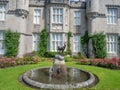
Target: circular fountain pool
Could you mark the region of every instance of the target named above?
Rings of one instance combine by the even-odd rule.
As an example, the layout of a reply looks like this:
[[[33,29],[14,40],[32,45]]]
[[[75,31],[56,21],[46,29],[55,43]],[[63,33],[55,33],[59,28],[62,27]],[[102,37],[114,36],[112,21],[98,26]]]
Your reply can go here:
[[[26,84],[36,88],[52,89],[61,89],[59,90],[64,89],[73,89],[78,88],[91,87],[95,85],[96,85],[97,81],[96,78],[97,77],[92,74],[92,73],[84,71],[79,69],[67,67],[67,73],[65,77],[57,78],[53,78],[50,74],[49,72],[50,68],[51,67],[46,67],[44,68],[39,68],[33,69],[27,72],[22,75],[21,80]]]

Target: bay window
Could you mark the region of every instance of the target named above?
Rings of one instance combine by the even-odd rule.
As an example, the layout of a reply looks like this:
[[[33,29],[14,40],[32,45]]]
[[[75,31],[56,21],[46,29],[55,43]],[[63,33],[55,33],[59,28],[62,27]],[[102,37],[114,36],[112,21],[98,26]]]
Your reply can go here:
[[[63,9],[61,8],[53,8],[53,23],[63,23]]]

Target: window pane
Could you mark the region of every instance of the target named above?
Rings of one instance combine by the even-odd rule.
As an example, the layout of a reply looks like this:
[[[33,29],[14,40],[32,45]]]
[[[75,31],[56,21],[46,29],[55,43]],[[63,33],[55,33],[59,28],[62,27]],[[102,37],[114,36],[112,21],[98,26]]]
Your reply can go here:
[[[117,40],[118,36],[116,35],[107,35],[107,52],[110,53],[117,53],[117,49],[118,45],[117,44]]]
[[[3,20],[1,21],[5,20],[6,12],[5,14],[6,9],[4,8],[7,6],[3,5],[0,5],[0,20]]]
[[[80,20],[81,18],[80,11],[75,11],[74,14],[74,24],[76,25],[80,25]]]
[[[53,8],[53,22],[56,23],[62,23],[63,21],[63,9],[61,8]]]
[[[4,43],[4,39],[3,32],[0,32],[0,49],[1,51],[0,52],[3,51],[2,53],[3,55],[5,50],[3,49],[5,49],[4,45],[3,41]]]
[[[76,52],[80,52],[80,36],[78,35],[76,35],[72,38],[74,38],[73,41],[74,39],[73,44],[73,51]]]
[[[39,34],[33,34],[33,49],[34,51],[38,51],[38,46],[39,38]]]
[[[108,8],[107,13],[108,11],[107,19],[107,23],[110,24],[116,24],[117,22],[117,15],[118,13],[117,8]]]
[[[40,24],[40,22],[41,10],[39,9],[35,9],[34,12],[34,24]]]
[[[57,47],[63,45],[63,39],[62,34],[52,34],[52,51],[57,51]]]

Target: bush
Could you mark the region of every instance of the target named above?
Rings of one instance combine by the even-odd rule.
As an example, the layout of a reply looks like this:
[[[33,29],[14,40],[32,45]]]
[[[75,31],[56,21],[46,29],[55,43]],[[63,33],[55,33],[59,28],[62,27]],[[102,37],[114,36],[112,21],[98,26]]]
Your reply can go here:
[[[98,33],[94,34],[92,38],[94,51],[95,58],[105,58],[107,54],[106,47],[106,38],[105,40],[106,36],[102,33]]]
[[[104,67],[112,69],[120,69],[120,58],[113,58],[111,59],[94,59],[88,60],[84,59],[80,60],[80,64],[88,65],[92,65],[97,66]]]
[[[13,58],[8,58],[4,57],[0,58],[0,68],[8,67],[18,65],[30,64],[34,63],[38,63],[38,59],[32,57],[31,59],[29,56],[24,57],[26,58],[17,58],[11,57]]]
[[[45,53],[46,51],[47,53],[47,49],[48,39],[48,34],[46,29],[43,29],[40,34],[39,42],[38,47],[39,48],[38,52],[39,56],[40,56],[44,57]]]
[[[46,57],[50,58],[54,58],[57,53],[58,52],[47,52],[43,55]]]
[[[9,28],[9,30],[5,31],[4,38],[4,43],[6,51],[6,55],[7,57],[11,57],[14,56],[15,57],[17,55],[18,51],[19,42],[20,34],[16,32],[12,32]]]
[[[15,66],[16,64],[15,60],[12,56],[12,58],[1,58],[0,61],[0,67],[2,68],[6,67]]]

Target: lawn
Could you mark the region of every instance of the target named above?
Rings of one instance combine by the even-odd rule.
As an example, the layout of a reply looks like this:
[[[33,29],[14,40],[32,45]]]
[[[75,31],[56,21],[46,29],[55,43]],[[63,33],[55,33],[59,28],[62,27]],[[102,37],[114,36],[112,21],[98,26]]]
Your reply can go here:
[[[0,69],[0,90],[33,90],[33,89],[23,85],[24,84],[19,83],[18,79],[20,75],[29,70],[33,68],[47,66],[51,66],[52,64],[52,62],[39,62],[38,64],[34,64],[22,66],[11,67],[11,68]],[[120,70],[113,70],[97,67],[93,66],[79,65],[74,62],[67,62],[67,64],[66,62],[67,66],[78,68],[88,71],[89,71],[97,75],[98,76],[100,81],[99,82],[96,86],[91,89],[100,90],[120,90]]]

